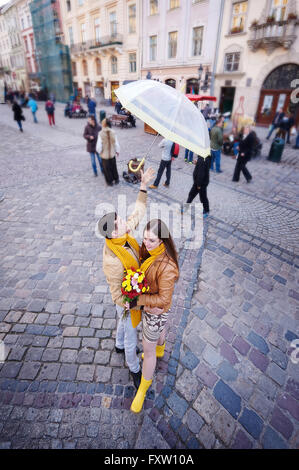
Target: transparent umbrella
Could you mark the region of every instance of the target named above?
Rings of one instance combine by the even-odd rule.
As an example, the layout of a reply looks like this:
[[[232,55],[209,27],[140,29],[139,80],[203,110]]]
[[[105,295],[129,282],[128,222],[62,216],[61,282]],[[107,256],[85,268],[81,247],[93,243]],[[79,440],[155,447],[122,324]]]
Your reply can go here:
[[[139,80],[120,87],[114,91],[122,105],[132,113],[150,126],[164,137],[190,150],[204,158],[210,155],[210,142],[207,124],[202,114],[186,96],[174,88],[154,80]]]

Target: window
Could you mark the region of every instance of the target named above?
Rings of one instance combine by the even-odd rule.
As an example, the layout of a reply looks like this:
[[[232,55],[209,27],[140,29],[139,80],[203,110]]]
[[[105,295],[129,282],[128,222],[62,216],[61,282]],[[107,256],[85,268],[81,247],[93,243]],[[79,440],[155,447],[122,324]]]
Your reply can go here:
[[[170,10],[173,9],[177,8],[181,5],[180,4],[179,0],[170,0],[170,4],[169,6]]]
[[[110,15],[110,30],[111,36],[116,36],[117,32],[116,14],[116,12],[111,12]]]
[[[70,12],[71,10],[71,1],[69,0],[66,1],[67,11]]]
[[[76,62],[72,62],[72,75],[75,76],[77,75],[77,71]]]
[[[136,64],[136,53],[130,53],[129,56],[129,72],[131,73],[135,73],[137,69]]]
[[[154,36],[150,36],[150,61],[154,61],[156,60],[157,46],[157,37],[156,35]]]
[[[150,0],[150,15],[153,15],[158,14],[158,0]]]
[[[177,31],[173,32],[170,32],[168,36],[168,58],[175,58],[177,54]]]
[[[239,70],[240,52],[235,52],[233,53],[226,53],[225,56],[224,71],[227,72],[231,72]]]
[[[95,37],[96,43],[99,43],[100,41],[100,19],[98,18],[97,17],[94,21],[94,27]]]
[[[102,71],[101,70],[101,61],[98,57],[96,60],[96,75],[101,75]]]
[[[196,27],[194,28],[193,29],[193,33],[192,50],[192,54],[193,56],[197,56],[201,55],[202,51],[203,30],[203,27]]]
[[[288,2],[288,0],[272,0],[270,15],[270,17],[275,17],[273,18],[277,21],[282,21],[286,19],[285,17],[286,9]]]
[[[239,33],[244,31],[245,21],[247,9],[248,2],[246,1],[241,1],[243,2],[238,2],[233,5],[231,32],[232,33]]]
[[[111,59],[111,73],[113,74],[117,74],[117,59],[114,55]]]
[[[21,22],[22,30],[26,29],[25,28],[25,25],[24,20],[22,17]]]
[[[82,64],[83,68],[83,75],[88,76],[88,65],[86,60],[83,60]]]
[[[176,80],[172,79],[167,79],[166,81],[165,79],[165,84],[174,88],[176,88]]]
[[[69,37],[70,45],[73,45],[74,43],[73,32],[73,28],[71,27],[68,28],[69,33]]]
[[[31,73],[32,73],[32,67],[30,58],[27,58],[27,64],[28,72]]]
[[[24,37],[25,48],[27,53],[29,52],[28,45],[27,37]]]
[[[81,42],[84,43],[86,42],[86,25],[87,24],[83,23],[81,25]]]
[[[135,33],[136,31],[136,6],[135,4],[129,6],[129,33]]]

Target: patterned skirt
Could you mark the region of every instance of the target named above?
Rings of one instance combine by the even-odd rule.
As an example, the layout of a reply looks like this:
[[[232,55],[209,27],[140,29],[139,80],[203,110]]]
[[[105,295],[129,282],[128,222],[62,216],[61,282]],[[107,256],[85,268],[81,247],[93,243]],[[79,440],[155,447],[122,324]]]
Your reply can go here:
[[[151,343],[156,343],[158,340],[164,328],[168,318],[168,313],[165,313],[157,315],[150,314],[145,311],[143,313],[143,321],[142,325],[143,331],[143,336],[145,340]]]

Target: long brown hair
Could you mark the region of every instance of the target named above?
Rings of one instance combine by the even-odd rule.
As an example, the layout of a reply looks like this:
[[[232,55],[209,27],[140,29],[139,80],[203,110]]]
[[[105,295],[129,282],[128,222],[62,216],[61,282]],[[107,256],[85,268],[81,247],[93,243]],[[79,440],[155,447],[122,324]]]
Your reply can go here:
[[[151,231],[164,243],[167,255],[176,265],[179,270],[178,255],[175,246],[174,242],[168,228],[164,222],[160,219],[153,219],[147,223],[143,231]],[[140,256],[142,260],[148,259],[149,254],[143,242],[140,251]]]

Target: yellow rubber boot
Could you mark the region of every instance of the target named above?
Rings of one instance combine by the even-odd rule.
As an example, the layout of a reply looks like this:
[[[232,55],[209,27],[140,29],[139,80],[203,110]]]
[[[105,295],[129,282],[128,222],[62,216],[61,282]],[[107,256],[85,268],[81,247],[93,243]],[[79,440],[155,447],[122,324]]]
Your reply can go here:
[[[162,358],[164,355],[165,345],[165,341],[163,345],[157,345],[156,348],[156,357],[158,358]],[[142,360],[144,360],[144,353],[142,353]]]
[[[139,413],[142,409],[146,393],[152,383],[152,380],[145,380],[142,374],[140,385],[130,408],[132,412],[137,413]]]

